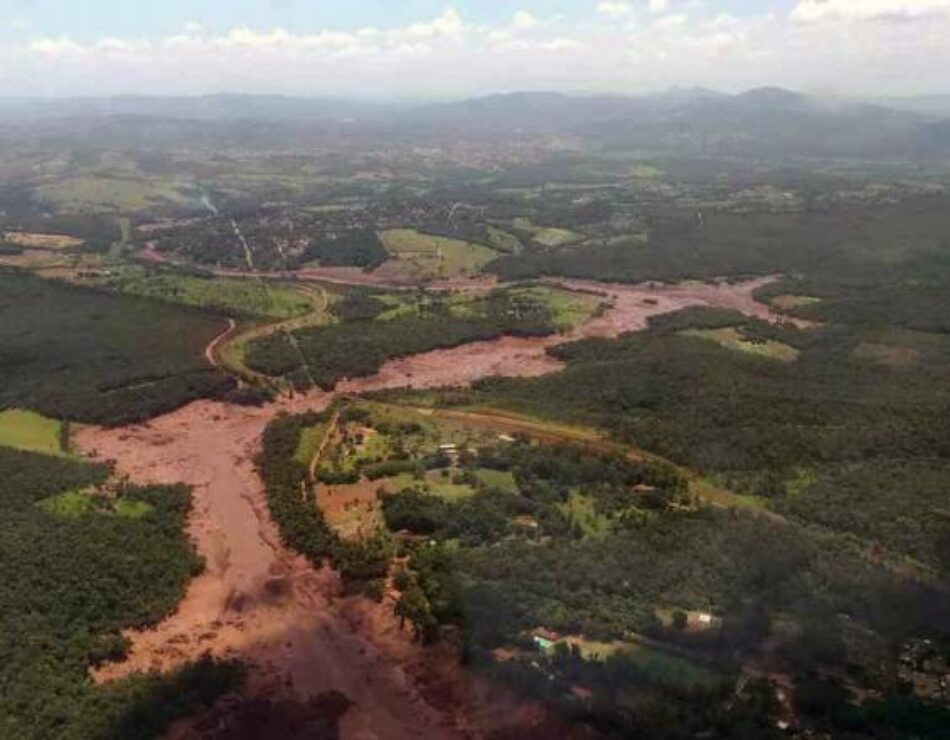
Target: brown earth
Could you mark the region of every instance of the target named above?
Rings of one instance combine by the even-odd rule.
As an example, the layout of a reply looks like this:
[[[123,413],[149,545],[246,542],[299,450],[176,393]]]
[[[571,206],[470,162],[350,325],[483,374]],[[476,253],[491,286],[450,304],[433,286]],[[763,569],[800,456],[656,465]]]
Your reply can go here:
[[[75,436],[78,449],[116,462],[117,471],[140,483],[187,483],[193,487],[193,510],[189,518],[189,533],[207,564],[205,572],[192,581],[176,612],[152,629],[128,632],[132,645],[127,661],[103,666],[92,674],[96,681],[105,681],[142,670],[166,670],[208,654],[243,659],[249,666],[248,697],[306,701],[337,690],[354,703],[338,720],[342,738],[435,738],[480,737],[499,730],[512,737],[567,737],[567,728],[549,725],[552,719],[540,706],[518,701],[460,669],[455,652],[447,645],[421,649],[400,627],[389,604],[376,604],[358,596],[343,597],[338,576],[329,568],[317,569],[281,545],[252,462],[264,427],[277,413],[324,409],[335,394],[312,392],[256,409],[202,400],[147,423],[118,429],[82,428]],[[374,377],[345,382],[337,391],[348,393],[407,386],[428,387],[462,384],[490,375],[535,375],[555,371],[561,366],[545,354],[548,347],[585,336],[609,336],[644,328],[647,317],[691,305],[711,305],[731,308],[772,321],[781,319],[750,296],[766,279],[731,285],[646,287],[567,281],[568,288],[606,293],[615,307],[568,335],[539,339],[507,338],[391,361]]]

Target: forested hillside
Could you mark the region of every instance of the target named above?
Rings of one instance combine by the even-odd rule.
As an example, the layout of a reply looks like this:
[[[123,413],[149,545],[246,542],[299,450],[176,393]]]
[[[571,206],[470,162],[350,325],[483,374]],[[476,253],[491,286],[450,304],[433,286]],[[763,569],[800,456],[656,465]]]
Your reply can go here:
[[[241,673],[235,666],[205,662],[168,678],[140,677],[97,689],[87,674],[89,666],[122,656],[127,647],[119,629],[153,623],[174,609],[189,579],[202,568],[183,532],[184,517],[189,505],[189,492],[181,487],[120,487],[100,495],[91,492],[106,481],[108,470],[98,465],[0,448],[0,559],[5,569],[0,590],[0,735],[7,738],[64,738],[87,740],[153,737],[175,716],[200,707],[238,682]]]
[[[143,298],[120,296],[46,280],[0,267],[0,358],[4,379],[0,392],[0,407],[32,408],[50,417],[111,424],[143,420],[203,396],[223,394],[234,387],[234,380],[209,368],[203,354],[206,344],[226,327],[224,320],[214,315]]]

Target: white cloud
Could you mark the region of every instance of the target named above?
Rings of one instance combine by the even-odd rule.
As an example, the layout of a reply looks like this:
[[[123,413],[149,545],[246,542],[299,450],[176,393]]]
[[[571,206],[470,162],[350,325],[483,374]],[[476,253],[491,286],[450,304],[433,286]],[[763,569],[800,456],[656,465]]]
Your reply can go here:
[[[767,84],[855,93],[947,91],[946,69],[950,69],[950,13],[939,12],[950,0],[796,0],[794,11],[728,15],[689,0],[675,0],[666,12],[650,14],[650,0],[608,0],[595,4],[598,16],[580,24],[561,17],[540,17],[521,9],[499,23],[481,26],[451,9],[400,27],[270,28],[240,25],[216,34],[193,21],[174,34],[146,39],[108,37],[81,41],[67,36],[43,35],[0,43],[0,94],[30,94],[38,88],[49,94],[104,94],[120,92],[196,93],[226,90],[343,95],[459,95],[520,89],[580,89],[612,91],[699,84],[733,90]],[[914,19],[914,23],[867,22],[890,18]]]
[[[688,22],[689,16],[685,14],[670,14],[661,17],[654,21],[653,27],[658,28],[667,28],[684,25]]]
[[[85,51],[84,47],[65,36],[62,36],[57,38],[47,37],[40,38],[30,42],[28,46],[29,50],[43,56],[52,57],[74,56],[82,53]]]
[[[192,20],[185,23],[182,28],[185,33],[190,34],[198,34],[204,31],[204,26],[200,21]]]
[[[517,11],[512,18],[511,25],[515,30],[528,30],[537,27],[539,24],[539,20],[531,13],[524,11]]]
[[[806,22],[832,20],[871,20],[891,18],[898,19],[912,19],[938,15],[950,15],[950,0],[800,0],[791,13],[793,19]]]
[[[628,16],[632,14],[633,8],[630,3],[619,0],[605,0],[598,3],[596,7],[596,12],[600,15],[613,18],[618,18]]]
[[[666,12],[669,6],[669,0],[649,0],[649,8],[652,14],[660,14]]]

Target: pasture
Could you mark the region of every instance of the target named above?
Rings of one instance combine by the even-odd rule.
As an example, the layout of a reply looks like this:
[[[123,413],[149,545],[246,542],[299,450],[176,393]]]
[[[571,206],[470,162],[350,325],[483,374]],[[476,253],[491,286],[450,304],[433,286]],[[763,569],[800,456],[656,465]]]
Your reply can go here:
[[[287,319],[303,315],[315,309],[315,294],[307,289],[269,281],[194,275],[163,268],[144,267],[139,265],[124,265],[94,272],[91,278],[88,270],[75,274],[73,280],[80,283],[102,287],[114,292],[146,297],[212,310],[231,315],[272,319]]]
[[[17,409],[10,409],[0,412],[0,445],[26,451],[55,455],[65,454],[61,446],[61,422],[45,417],[33,412]]]
[[[186,185],[169,179],[114,175],[90,175],[65,178],[38,188],[38,196],[55,207],[62,213],[107,213],[137,211],[163,204],[185,205],[192,199],[183,191]]]
[[[538,226],[528,218],[520,217],[513,220],[512,227],[517,230],[530,234],[532,241],[542,246],[550,248],[562,247],[582,241],[586,238],[583,234],[563,228]]]
[[[786,344],[773,340],[761,341],[751,341],[745,338],[741,332],[734,327],[727,327],[718,329],[691,329],[680,332],[683,336],[692,337],[712,341],[726,349],[737,351],[763,358],[784,362],[794,362],[800,354],[798,350]]]
[[[479,273],[484,266],[497,257],[497,252],[487,247],[456,239],[423,234],[413,229],[391,229],[380,233],[380,239],[392,258],[381,266],[376,272],[389,278],[410,281],[425,281],[473,276]]]
[[[78,247],[84,244],[83,240],[69,235],[7,231],[3,233],[1,241],[32,249],[61,250]]]

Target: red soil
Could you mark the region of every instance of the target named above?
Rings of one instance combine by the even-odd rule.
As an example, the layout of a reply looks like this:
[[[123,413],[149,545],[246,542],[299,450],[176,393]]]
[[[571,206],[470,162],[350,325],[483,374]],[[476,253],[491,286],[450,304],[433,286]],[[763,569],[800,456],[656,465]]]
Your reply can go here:
[[[240,658],[250,664],[248,695],[309,699],[336,689],[355,703],[339,722],[343,738],[438,738],[482,736],[487,729],[519,727],[514,736],[565,736],[565,728],[539,730],[550,718],[536,705],[520,703],[470,677],[445,646],[422,649],[398,626],[390,604],[377,605],[359,597],[341,597],[338,576],[329,568],[316,569],[281,545],[252,462],[264,428],[277,412],[325,408],[334,394],[315,392],[255,409],[202,400],[145,424],[118,429],[83,428],[75,435],[78,448],[116,462],[117,470],[139,483],[188,483],[194,491],[188,531],[208,564],[205,573],[193,580],[176,612],[154,628],[128,633],[133,645],[127,660],[98,668],[93,677],[101,682],[137,671],[173,668],[207,653]],[[505,338],[388,362],[377,376],[342,383],[338,391],[351,393],[383,388],[458,385],[491,375],[539,375],[561,367],[545,353],[549,346],[582,337],[615,335],[644,328],[647,317],[691,305],[721,306],[774,321],[779,317],[751,299],[752,291],[764,282],[760,280],[726,286],[626,286],[567,281],[568,288],[606,293],[615,307],[568,335],[538,339]]]

